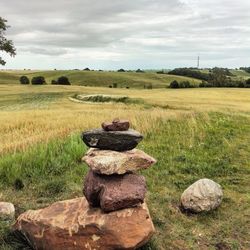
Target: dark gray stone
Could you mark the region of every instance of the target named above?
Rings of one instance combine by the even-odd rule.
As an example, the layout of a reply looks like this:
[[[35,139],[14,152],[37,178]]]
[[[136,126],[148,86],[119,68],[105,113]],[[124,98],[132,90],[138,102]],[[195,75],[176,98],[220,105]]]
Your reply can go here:
[[[95,148],[106,150],[124,151],[131,150],[137,146],[139,142],[143,139],[143,136],[138,132],[134,130],[130,129],[127,131],[105,131],[102,129],[96,129],[88,131],[82,133],[82,139],[85,144],[90,147]]]
[[[134,207],[144,202],[146,191],[146,183],[144,177],[136,174],[114,175],[106,176],[108,175],[101,175],[97,174],[90,170],[85,179],[83,192],[90,205],[94,207],[100,207],[104,212],[108,212],[115,211],[121,209],[127,208]]]

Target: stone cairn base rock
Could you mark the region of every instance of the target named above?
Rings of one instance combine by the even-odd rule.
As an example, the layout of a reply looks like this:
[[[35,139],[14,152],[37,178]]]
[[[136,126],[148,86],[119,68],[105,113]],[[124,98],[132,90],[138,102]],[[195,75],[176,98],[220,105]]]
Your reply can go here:
[[[136,249],[146,244],[152,236],[155,230],[146,204],[144,200],[146,192],[146,182],[144,177],[133,172],[142,169],[146,169],[157,161],[140,150],[134,149],[143,138],[139,132],[129,129],[129,122],[116,119],[111,123],[103,123],[102,128],[89,131],[83,132],[82,137],[83,141],[92,148],[87,153],[83,159],[86,162],[90,169],[85,179],[83,190],[84,197],[78,198],[71,200],[57,202],[46,208],[34,211],[30,210],[20,215],[12,230],[20,232],[27,238],[34,249],[55,250],[60,249],[75,250],[115,250],[119,249],[130,250]]]
[[[184,209],[192,212],[197,213],[205,211],[209,211],[215,209],[221,204],[223,196],[223,192],[221,186],[213,181],[209,179],[201,179],[196,182],[187,188],[183,193],[181,197],[181,203]]]
[[[135,249],[146,243],[152,236],[154,229],[147,207],[145,203],[135,208],[130,208],[117,211],[110,213],[104,213],[100,208],[91,208],[86,199],[83,197],[70,200],[68,200],[55,203],[44,209],[33,211],[30,210],[19,216],[16,223],[13,228],[23,233],[30,241],[34,249],[59,250],[88,250],[92,249],[101,250],[130,249]]]

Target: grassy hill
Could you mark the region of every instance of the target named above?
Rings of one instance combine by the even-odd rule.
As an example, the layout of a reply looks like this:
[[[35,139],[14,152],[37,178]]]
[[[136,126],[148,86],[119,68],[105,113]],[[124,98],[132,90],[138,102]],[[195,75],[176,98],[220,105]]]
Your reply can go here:
[[[239,78],[248,79],[250,78],[250,73],[247,72],[243,70],[230,70],[230,72],[234,75]]]
[[[142,73],[128,72],[109,72],[105,71],[101,72],[97,71],[89,71],[67,70],[63,71],[59,70],[57,71],[52,71],[0,71],[0,84],[19,84],[19,80],[20,76],[25,75],[31,79],[32,77],[37,76],[44,76],[48,84],[50,84],[51,80],[55,80],[61,76],[67,76],[69,79],[72,85],[90,86],[107,87],[116,83],[118,84],[118,87],[127,88],[125,87],[136,88],[144,88],[144,86],[149,86],[151,83],[153,88],[164,88],[170,84],[174,80],[180,81],[184,81],[188,80],[193,84],[199,84],[200,80],[195,79],[193,78],[178,76],[164,74],[158,74],[151,72]]]
[[[183,250],[249,249],[248,220],[249,214],[250,142],[250,89],[155,89],[151,90],[137,89],[116,89],[75,86],[35,86],[9,85],[1,84],[0,89],[0,200],[13,202],[17,210],[17,215],[29,209],[37,209],[47,206],[55,201],[82,196],[82,182],[89,168],[80,160],[88,149],[80,139],[80,131],[100,127],[101,122],[110,120],[115,117],[130,119],[133,128],[144,134],[144,140],[137,146],[157,159],[157,164],[151,168],[140,173],[146,177],[148,189],[146,200],[157,232],[149,243],[140,250],[164,250],[168,249]],[[180,209],[180,196],[189,185],[201,178],[211,178],[222,186],[225,197],[220,207],[212,212],[201,214],[185,214]],[[132,101],[140,98],[141,102],[121,103],[80,103],[69,100],[76,94],[88,95],[93,94],[109,94],[129,97]],[[0,249],[9,250],[13,248],[7,244],[9,224],[0,221]],[[23,184],[22,188],[16,185],[17,181]]]

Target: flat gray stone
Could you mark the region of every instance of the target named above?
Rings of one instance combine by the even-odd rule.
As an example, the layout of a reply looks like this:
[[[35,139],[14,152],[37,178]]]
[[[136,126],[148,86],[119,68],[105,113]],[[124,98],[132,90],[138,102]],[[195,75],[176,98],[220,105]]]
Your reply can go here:
[[[93,148],[97,148],[105,150],[124,151],[131,150],[137,146],[139,142],[143,139],[143,136],[138,132],[134,130],[130,129],[127,131],[106,131],[102,129],[93,129],[95,130],[86,131],[82,133],[82,139],[84,143],[88,146]]]

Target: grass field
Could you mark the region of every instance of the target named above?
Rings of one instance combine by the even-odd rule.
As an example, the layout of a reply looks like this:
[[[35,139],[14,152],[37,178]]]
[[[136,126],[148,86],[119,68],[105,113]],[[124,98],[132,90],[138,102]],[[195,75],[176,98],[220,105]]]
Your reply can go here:
[[[4,84],[8,83],[13,84],[19,84],[19,80],[20,76],[25,75],[30,79],[35,76],[44,76],[48,84],[50,84],[52,80],[56,80],[59,76],[64,76],[68,77],[72,85],[91,86],[107,87],[111,86],[115,83],[121,88],[127,88],[125,87],[136,88],[143,88],[149,86],[151,83],[153,88],[163,88],[167,86],[174,80],[183,81],[188,80],[194,85],[199,83],[200,81],[196,79],[192,78],[179,76],[158,74],[151,72],[142,73],[128,72],[109,72],[105,71],[101,72],[97,71],[89,71],[71,70],[63,71],[59,70],[49,71],[32,71],[0,71],[0,84]]]
[[[84,130],[99,127],[102,121],[117,117],[129,119],[133,128],[141,132],[145,137],[138,147],[158,160],[157,165],[141,173],[146,177],[148,188],[147,201],[157,233],[143,250],[178,250],[201,249],[207,250],[250,249],[249,221],[250,215],[250,199],[249,195],[250,185],[250,89],[160,89],[147,90],[137,89],[113,89],[97,87],[67,86],[27,86],[3,84],[0,87],[0,181],[0,200],[13,202],[17,210],[17,215],[26,210],[44,207],[58,200],[73,198],[82,195],[82,180],[88,169],[80,160],[88,148],[80,141],[80,132]],[[223,187],[224,195],[223,203],[217,210],[200,215],[184,214],[179,209],[181,193],[194,181],[206,177],[218,182]],[[134,103],[80,103],[69,100],[76,94],[107,94],[127,96],[132,100],[142,100]],[[7,243],[9,224],[1,222],[0,227],[0,249],[14,249]],[[21,182],[25,186],[21,189],[17,183]]]

